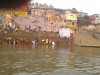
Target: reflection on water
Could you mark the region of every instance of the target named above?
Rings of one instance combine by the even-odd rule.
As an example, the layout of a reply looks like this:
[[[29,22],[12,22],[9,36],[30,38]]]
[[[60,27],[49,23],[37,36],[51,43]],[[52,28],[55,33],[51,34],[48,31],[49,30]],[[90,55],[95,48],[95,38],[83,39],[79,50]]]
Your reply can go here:
[[[80,47],[75,46],[71,47],[63,47],[43,45],[37,46],[34,45],[26,47],[27,46],[13,45],[0,45],[0,75],[100,75],[100,48],[96,48]]]

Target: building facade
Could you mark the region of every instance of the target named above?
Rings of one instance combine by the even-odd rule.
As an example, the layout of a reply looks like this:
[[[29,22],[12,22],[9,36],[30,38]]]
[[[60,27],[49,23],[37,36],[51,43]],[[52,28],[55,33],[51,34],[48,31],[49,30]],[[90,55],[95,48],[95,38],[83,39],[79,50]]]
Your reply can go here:
[[[100,24],[100,14],[94,14],[93,16],[92,14],[93,21],[92,19],[92,24],[96,24],[94,25]]]
[[[14,15],[15,14],[19,16],[26,16],[27,15],[28,5],[29,4],[25,3],[24,4],[17,8],[7,9],[0,9],[0,14],[4,13],[8,15]]]

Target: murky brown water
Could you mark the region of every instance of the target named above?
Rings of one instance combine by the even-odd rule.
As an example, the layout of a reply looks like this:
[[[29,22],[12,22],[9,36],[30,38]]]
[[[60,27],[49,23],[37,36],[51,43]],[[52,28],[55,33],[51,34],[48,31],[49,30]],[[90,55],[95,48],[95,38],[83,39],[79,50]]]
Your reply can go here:
[[[11,45],[0,45],[0,75],[100,75],[100,48],[96,48],[78,47],[66,47],[50,46],[46,45],[38,46],[31,46],[31,45],[27,47],[26,46],[22,46],[16,45],[17,46]]]

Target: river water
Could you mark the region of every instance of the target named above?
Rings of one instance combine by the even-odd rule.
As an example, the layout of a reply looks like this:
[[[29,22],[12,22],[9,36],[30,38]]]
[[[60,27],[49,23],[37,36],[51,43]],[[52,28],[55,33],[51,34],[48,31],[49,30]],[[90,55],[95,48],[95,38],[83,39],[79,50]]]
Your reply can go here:
[[[0,75],[100,75],[100,48],[83,47],[79,47],[75,46],[71,47],[54,46],[42,45],[37,46],[33,45],[26,46],[22,45],[0,45]]]

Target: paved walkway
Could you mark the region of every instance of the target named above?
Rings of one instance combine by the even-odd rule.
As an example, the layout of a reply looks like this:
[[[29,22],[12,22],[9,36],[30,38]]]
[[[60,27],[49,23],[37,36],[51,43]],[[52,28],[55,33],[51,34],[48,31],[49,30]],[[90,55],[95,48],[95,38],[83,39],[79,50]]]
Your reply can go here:
[[[84,33],[81,33],[73,35],[75,36],[75,40],[74,40],[76,44],[80,45],[81,46],[86,46],[89,47],[87,46],[94,47],[100,47],[100,40],[98,39],[97,39],[91,35],[89,34]]]

